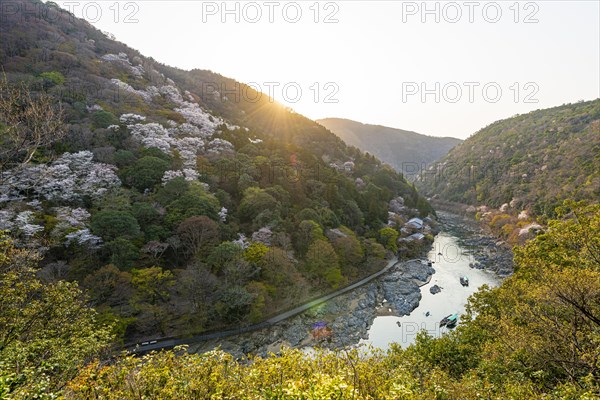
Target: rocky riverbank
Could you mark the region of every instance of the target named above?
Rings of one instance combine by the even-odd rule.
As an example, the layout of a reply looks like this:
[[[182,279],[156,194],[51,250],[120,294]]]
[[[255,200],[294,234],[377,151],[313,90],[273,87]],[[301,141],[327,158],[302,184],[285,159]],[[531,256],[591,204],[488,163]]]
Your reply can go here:
[[[487,232],[475,221],[459,215],[449,212],[441,211],[437,211],[438,218],[444,227],[445,231],[452,234],[458,238],[462,247],[468,250],[469,254],[462,256],[467,256],[471,258],[470,266],[473,268],[489,270],[501,277],[505,277],[510,275],[514,272],[513,255],[510,247]]]
[[[330,348],[338,348],[357,344],[362,339],[366,339],[368,331],[379,310],[386,309],[395,315],[407,315],[418,306],[421,295],[419,287],[427,283],[435,271],[425,261],[398,262],[386,275],[362,287],[333,299],[302,314],[268,328],[250,333],[224,339],[213,340],[188,346],[190,352],[202,353],[218,347],[240,358],[250,353],[264,356],[270,353],[276,353],[283,347],[312,347],[318,344]],[[312,326],[318,322],[324,322],[331,328],[333,333],[330,340],[317,342],[312,336]]]
[[[202,353],[218,347],[242,359],[246,354],[256,354],[264,356],[270,353],[277,353],[282,347],[309,348],[318,345],[333,348],[356,345],[368,336],[368,331],[377,315],[392,315],[399,316],[408,315],[418,306],[421,299],[420,287],[428,282],[436,271],[425,261],[398,262],[388,273],[366,285],[331,300],[304,313],[265,329],[224,339],[218,339],[190,345],[188,351]],[[463,247],[467,249],[472,260],[472,267],[493,271],[500,276],[508,276],[513,272],[512,253],[508,247],[504,246],[485,233],[476,222],[455,214],[441,211],[438,216],[444,231],[456,236]],[[325,322],[333,332],[329,341],[317,341],[311,336],[313,325],[318,322]]]

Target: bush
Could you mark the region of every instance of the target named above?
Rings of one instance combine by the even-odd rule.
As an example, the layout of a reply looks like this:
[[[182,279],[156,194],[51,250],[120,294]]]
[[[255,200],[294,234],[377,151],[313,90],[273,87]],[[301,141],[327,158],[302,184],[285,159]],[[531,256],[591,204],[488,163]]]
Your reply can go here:
[[[385,246],[386,249],[395,253],[398,251],[397,240],[399,236],[398,232],[394,229],[388,227],[382,228],[379,232],[379,243]]]
[[[114,211],[113,210],[97,212],[92,218],[92,231],[97,235],[101,237],[106,241],[111,241],[118,238],[134,238],[140,235],[140,228],[137,221],[133,215],[128,212],[122,211]]]
[[[122,168],[127,167],[135,163],[136,159],[136,157],[133,152],[125,150],[120,150],[116,151],[113,157],[115,164],[118,168]]]
[[[156,185],[160,184],[165,172],[169,169],[170,163],[160,158],[149,156],[145,156],[137,161],[132,167],[130,167],[126,174],[125,179],[128,184],[142,192],[152,188]]]
[[[218,220],[219,204],[215,197],[207,193],[200,187],[196,185],[191,185],[187,191],[181,196],[170,203],[167,207],[167,214],[164,220],[171,226],[175,226],[185,219],[194,216],[206,216],[213,220]]]
[[[139,249],[129,240],[122,238],[118,238],[106,244],[107,249],[111,252],[110,262],[121,269],[129,269],[133,267],[136,260],[139,259],[140,255]]]
[[[113,113],[107,111],[101,110],[102,111],[97,111],[93,113],[91,117],[93,129],[97,129],[102,128],[106,128],[111,125],[118,125],[119,121]]]
[[[45,72],[40,74],[40,77],[44,79],[45,82],[48,82],[52,84],[52,86],[57,85],[63,85],[65,82],[65,78],[60,72],[56,71],[51,71],[49,72]]]

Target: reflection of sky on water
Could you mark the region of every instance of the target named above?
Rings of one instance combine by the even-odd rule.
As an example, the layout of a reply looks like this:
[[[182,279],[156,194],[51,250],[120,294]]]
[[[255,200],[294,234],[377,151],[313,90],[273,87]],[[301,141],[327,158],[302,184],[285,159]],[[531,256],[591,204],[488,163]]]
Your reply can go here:
[[[455,313],[463,314],[468,297],[484,284],[491,286],[497,286],[500,281],[493,273],[470,268],[469,265],[474,259],[471,252],[460,245],[457,238],[443,232],[436,236],[432,249],[428,255],[428,259],[432,261],[436,272],[429,283],[421,287],[422,298],[418,306],[410,315],[401,317],[389,316],[380,316],[375,319],[369,331],[369,339],[362,342],[384,349],[388,348],[390,343],[397,342],[405,347],[411,344],[420,330],[424,329],[434,336],[439,336],[448,330],[444,327],[439,328],[439,321],[446,316]],[[429,290],[432,285],[438,285],[443,289],[440,293],[433,295]],[[460,276],[469,276],[469,287],[463,287],[460,283]]]

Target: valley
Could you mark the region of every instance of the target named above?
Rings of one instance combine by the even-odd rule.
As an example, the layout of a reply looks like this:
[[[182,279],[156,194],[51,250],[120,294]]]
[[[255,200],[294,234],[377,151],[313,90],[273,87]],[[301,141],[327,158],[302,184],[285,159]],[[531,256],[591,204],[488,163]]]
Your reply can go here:
[[[218,348],[231,354],[237,358],[245,358],[249,353],[264,356],[289,348],[309,349],[316,346],[334,349],[364,344],[385,350],[392,341],[406,346],[411,343],[422,328],[438,338],[446,329],[440,330],[438,326],[439,320],[449,313],[462,312],[469,296],[482,285],[497,286],[502,278],[512,274],[512,254],[509,248],[494,244],[493,237],[486,234],[471,220],[448,212],[440,212],[441,231],[436,237],[429,250],[424,250],[420,259],[415,261],[393,261],[389,264],[392,268],[374,281],[312,308],[308,311],[264,329],[257,329],[252,332],[205,340],[200,343],[195,340],[179,340],[179,344],[189,344],[189,352],[202,353]],[[325,322],[333,331],[331,339],[325,342],[315,339],[312,334],[312,326],[318,322]],[[428,290],[434,283],[443,286],[441,294],[431,295]],[[460,287],[459,276],[469,276],[471,283],[468,288]],[[432,269],[420,260],[433,260]],[[491,241],[487,246],[473,245],[483,241]],[[432,312],[430,316],[424,316],[428,311]],[[140,350],[147,351],[143,345]]]
[[[414,132],[376,125],[364,124],[350,120],[335,118],[328,118],[315,121],[325,127],[342,139],[347,145],[356,147],[365,152],[375,156],[392,167],[397,171],[403,174],[408,180],[413,181],[417,179],[422,171],[447,154],[452,148],[461,143],[460,139],[449,137],[437,137],[424,135]]]
[[[514,21],[432,22],[433,11],[399,25],[397,13],[409,11],[403,2],[350,2],[313,4],[294,18],[252,18],[259,4],[180,2],[92,3],[82,9],[108,10],[94,19],[64,1],[0,0],[0,399],[150,400],[243,399],[589,400],[600,398],[600,125],[599,4],[595,2],[546,2],[509,5]],[[466,102],[448,92],[459,84],[510,89],[510,100],[484,92]],[[518,13],[532,9],[541,18],[523,25]],[[440,136],[358,122],[383,122]],[[518,89],[535,88],[535,103],[528,92],[521,103]],[[300,5],[289,1],[281,10],[302,12]]]

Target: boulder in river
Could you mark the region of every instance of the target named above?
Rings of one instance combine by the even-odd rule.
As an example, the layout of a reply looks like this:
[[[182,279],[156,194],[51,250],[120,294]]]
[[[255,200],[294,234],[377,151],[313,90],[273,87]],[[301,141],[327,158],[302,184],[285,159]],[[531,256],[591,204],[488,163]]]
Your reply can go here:
[[[436,294],[441,292],[441,287],[438,286],[438,285],[434,285],[430,287],[430,293],[432,294]]]

